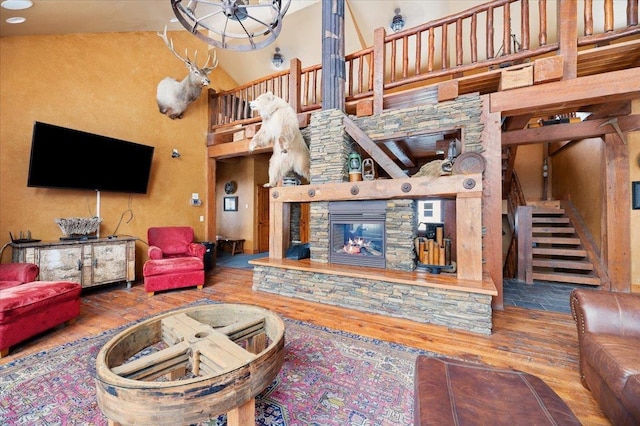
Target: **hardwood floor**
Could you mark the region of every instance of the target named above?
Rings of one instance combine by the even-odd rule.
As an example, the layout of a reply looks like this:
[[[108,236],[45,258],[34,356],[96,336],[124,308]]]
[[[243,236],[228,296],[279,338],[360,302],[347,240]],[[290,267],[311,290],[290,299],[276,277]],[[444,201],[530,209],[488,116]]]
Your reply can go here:
[[[158,293],[152,297],[147,296],[141,284],[137,283],[130,289],[117,285],[85,292],[82,296],[81,314],[75,323],[57,328],[12,348],[8,356],[0,359],[0,364],[84,337],[90,336],[115,327],[204,298],[231,303],[247,303],[266,307],[286,317],[439,353],[464,359],[483,362],[494,366],[518,369],[538,376],[553,388],[566,402],[584,425],[610,425],[588,390],[581,385],[578,375],[578,353],[576,328],[571,315],[509,307],[494,313],[493,335],[486,336],[382,316],[253,291],[252,286],[252,270],[217,267],[202,290],[194,288]]]

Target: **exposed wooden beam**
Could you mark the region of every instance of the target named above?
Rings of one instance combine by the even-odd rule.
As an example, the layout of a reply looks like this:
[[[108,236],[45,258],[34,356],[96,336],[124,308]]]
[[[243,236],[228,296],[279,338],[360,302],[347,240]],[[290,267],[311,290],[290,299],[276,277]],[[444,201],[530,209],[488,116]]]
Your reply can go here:
[[[388,173],[391,178],[402,178],[407,177],[406,173],[401,170],[376,144],[376,143],[348,117],[344,115],[343,122],[346,132],[351,136],[362,149],[366,151],[379,166]]]
[[[400,141],[386,141],[385,144],[386,148],[402,163],[404,167],[409,168],[416,167],[415,161],[407,154],[406,146],[400,146],[403,145]]]
[[[589,120],[578,123],[559,124],[528,129],[510,131],[502,133],[502,146],[520,145],[544,142],[552,142],[585,139],[595,137],[600,137],[606,134],[616,133],[616,129],[612,126],[603,124],[609,123],[607,119],[600,119],[598,120]],[[630,115],[616,118],[623,133],[624,132],[640,129],[640,115]]]
[[[640,98],[640,67],[607,73],[581,77],[572,80],[553,82],[542,85],[536,85],[490,94],[491,112],[501,112],[503,116],[511,116],[530,113],[556,110],[560,108],[579,108],[585,105],[610,103]]]
[[[587,112],[591,112],[591,115],[587,118],[590,120],[603,118],[615,116],[625,116],[631,114],[631,101],[624,101],[618,102],[604,104],[600,104],[586,107],[581,110]]]

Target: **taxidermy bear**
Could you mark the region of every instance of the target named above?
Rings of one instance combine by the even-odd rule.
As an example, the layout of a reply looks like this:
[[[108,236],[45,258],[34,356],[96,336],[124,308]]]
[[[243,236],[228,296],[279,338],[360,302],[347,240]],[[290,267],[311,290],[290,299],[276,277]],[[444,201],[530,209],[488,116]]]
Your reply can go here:
[[[250,143],[249,150],[253,151],[258,147],[263,147],[273,144],[273,152],[269,165],[269,181],[264,187],[276,187],[279,181],[293,171],[308,180],[310,176],[310,152],[299,128],[297,115],[293,108],[284,100],[276,96],[271,92],[265,92],[250,102],[250,109],[258,111],[262,119],[262,124]]]

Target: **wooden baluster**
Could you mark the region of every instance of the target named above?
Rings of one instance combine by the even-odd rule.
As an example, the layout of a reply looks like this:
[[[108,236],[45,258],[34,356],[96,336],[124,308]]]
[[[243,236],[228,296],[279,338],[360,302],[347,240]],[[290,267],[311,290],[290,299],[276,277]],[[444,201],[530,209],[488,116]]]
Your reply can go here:
[[[447,36],[448,30],[448,25],[443,23],[442,28],[442,68],[445,69],[449,69],[450,62],[448,48],[448,41],[447,43],[448,34]]]
[[[348,59],[345,64],[347,69],[348,69],[348,74],[347,80],[348,86],[347,90],[348,96],[353,96],[353,83],[354,85],[353,76],[353,59]]]
[[[609,32],[613,31],[614,27],[614,17],[613,0],[605,0],[604,5],[604,32]]]
[[[494,11],[493,7],[487,8],[486,27],[486,53],[487,59],[491,59],[495,57],[494,48]]]
[[[504,27],[503,32],[503,55],[507,55],[511,54],[511,32],[510,9],[510,4],[508,3],[503,6],[503,23]]]
[[[520,50],[523,51],[529,50],[530,45],[529,40],[530,33],[529,10],[529,0],[521,0],[521,41]]]
[[[638,0],[627,0],[627,11],[626,9],[627,17],[627,26],[634,26],[638,25]]]
[[[546,5],[546,0],[539,0],[539,25],[540,29],[539,36],[539,45],[544,47],[547,43],[547,28]]]
[[[368,62],[369,64],[369,75],[368,88],[369,90],[373,90],[374,73],[373,58],[373,52],[372,52],[368,54],[370,58]]]
[[[458,18],[456,21],[455,31],[456,47],[456,66],[461,66],[463,63],[463,56],[462,33],[462,18]]]
[[[474,13],[471,18],[471,31],[470,35],[471,55],[471,62],[476,64],[477,60],[477,14]]]
[[[589,36],[593,34],[593,7],[592,0],[585,0],[584,11],[584,35]]]
[[[422,48],[421,47],[422,33],[421,31],[416,34],[416,46],[415,67],[415,75],[419,75],[421,72],[421,52]]]
[[[313,75],[313,89],[314,87],[312,99],[313,97],[313,104],[317,104],[318,102],[318,92],[319,94],[318,85],[318,81],[320,77],[318,75],[318,70],[314,68]]]
[[[396,54],[397,56],[396,47],[397,39],[395,39],[391,41],[391,61],[390,59],[391,65],[390,82],[395,82],[396,66],[397,59]]]
[[[403,68],[402,75],[405,80],[408,76],[408,62],[409,64],[408,57],[408,36],[404,36],[402,40],[403,40],[403,55],[402,53],[403,61]]]
[[[434,42],[435,44],[434,37],[435,39],[434,33],[434,29],[432,26],[429,30],[428,48],[429,50],[428,59],[428,63],[427,72],[431,72],[433,71],[434,63],[435,47]]]
[[[364,57],[359,58],[358,80],[358,93],[362,93],[365,91],[364,88],[363,84],[364,80],[363,68],[365,64]]]

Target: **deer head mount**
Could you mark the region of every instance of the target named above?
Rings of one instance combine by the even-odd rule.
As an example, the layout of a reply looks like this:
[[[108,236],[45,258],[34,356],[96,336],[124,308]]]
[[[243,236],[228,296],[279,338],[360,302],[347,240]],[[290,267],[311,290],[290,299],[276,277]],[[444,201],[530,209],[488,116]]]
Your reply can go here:
[[[184,62],[189,71],[188,75],[180,82],[170,77],[166,77],[157,85],[157,102],[160,112],[166,115],[172,119],[181,118],[189,105],[199,97],[202,89],[210,84],[208,76],[218,63],[215,52],[213,58],[209,54],[206,61],[202,67],[197,67],[197,50],[194,55],[194,61],[190,60],[186,48],[184,58],[175,51],[172,40],[167,37],[167,27],[165,26],[163,33],[157,33],[163,40],[172,53],[179,59]],[[211,60],[211,66],[208,65]]]

